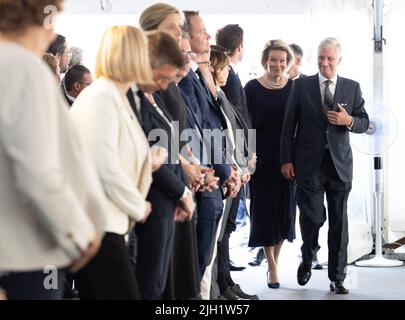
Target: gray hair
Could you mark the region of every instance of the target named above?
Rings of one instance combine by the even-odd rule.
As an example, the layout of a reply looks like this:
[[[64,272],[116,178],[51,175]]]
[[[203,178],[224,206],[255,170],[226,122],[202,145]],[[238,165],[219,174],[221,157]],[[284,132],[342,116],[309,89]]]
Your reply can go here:
[[[182,32],[182,39],[190,40],[190,37],[188,31],[187,31],[183,29]]]
[[[81,48],[77,47],[71,47],[70,50],[72,54],[69,64],[69,69],[76,65],[81,65],[83,61],[83,51]]]
[[[332,37],[328,37],[321,41],[318,47],[318,49],[322,48],[326,48],[333,47],[335,48],[338,55],[339,56],[341,56],[341,46],[339,42],[336,38]]]

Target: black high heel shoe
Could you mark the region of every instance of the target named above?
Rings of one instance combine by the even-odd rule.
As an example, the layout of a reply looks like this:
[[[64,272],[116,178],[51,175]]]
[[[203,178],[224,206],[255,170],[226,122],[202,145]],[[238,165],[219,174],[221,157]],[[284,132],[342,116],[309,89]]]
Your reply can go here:
[[[271,276],[270,278],[270,271],[267,271],[267,284],[269,288],[274,289],[278,289],[280,287],[280,283],[279,282],[275,282],[273,284],[270,280]]]

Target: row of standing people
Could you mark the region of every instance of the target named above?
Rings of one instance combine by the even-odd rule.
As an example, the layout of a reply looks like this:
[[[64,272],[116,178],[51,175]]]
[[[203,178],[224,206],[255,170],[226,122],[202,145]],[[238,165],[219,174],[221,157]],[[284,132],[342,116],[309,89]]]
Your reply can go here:
[[[268,42],[262,55],[262,64],[266,71],[263,77],[248,83],[245,88],[247,109],[241,104],[232,105],[227,98],[236,87],[221,88],[227,81],[230,61],[223,48],[209,46],[210,37],[198,12],[185,12],[190,41],[181,33],[182,13],[170,5],[158,4],[148,8],[141,14],[140,25],[145,30],[157,29],[170,33],[149,33],[147,39],[138,29],[131,27],[113,27],[105,33],[97,57],[96,81],[83,92],[73,104],[71,115],[91,152],[82,151],[93,163],[107,199],[101,200],[100,185],[94,184],[93,189],[99,188],[99,208],[93,213],[94,202],[83,203],[97,232],[90,242],[82,238],[79,247],[82,257],[70,269],[77,272],[76,278],[81,298],[125,298],[130,299],[193,298],[201,291],[203,298],[217,297],[210,288],[218,280],[220,297],[227,299],[257,299],[257,296],[245,294],[231,279],[229,269],[229,237],[234,228],[237,207],[243,192],[240,187],[250,179],[248,158],[242,156],[245,152],[249,153],[247,140],[240,147],[235,142],[236,129],[248,130],[252,126],[257,131],[257,169],[252,181],[252,226],[250,246],[265,246],[269,266],[268,287],[278,287],[277,260],[284,239],[293,240],[293,184],[287,181],[296,178],[289,151],[293,148],[280,145],[280,140],[291,144],[291,130],[297,124],[297,138],[301,135],[300,114],[292,98],[296,94],[285,73],[293,57],[289,48],[280,40]],[[155,156],[155,162],[148,161],[149,142],[146,138],[154,129],[162,129],[171,140],[177,140],[172,120],[178,121],[181,133],[187,127],[199,135],[205,130],[227,129],[226,142],[232,148],[216,150],[217,145],[200,138],[195,149],[184,143],[180,149],[185,151],[172,162],[162,164],[162,157]],[[309,281],[308,264],[318,249],[316,227],[308,227],[312,222],[311,217],[320,214],[304,211],[309,199],[302,200],[310,182],[299,180],[300,166],[298,161],[297,178],[299,193],[298,204],[304,213],[300,217],[304,238],[303,259],[297,274],[300,285]],[[350,131],[361,132],[368,125],[360,94],[351,109],[329,110],[326,118],[332,126],[345,126]],[[340,45],[329,39],[319,48],[331,65],[320,65],[320,75],[336,81],[336,65],[330,62],[334,56],[340,61]],[[15,41],[11,24],[10,30],[3,28],[3,42],[14,41],[26,46],[26,33],[47,35],[34,52],[51,39],[48,29],[38,30],[29,25],[21,29],[27,32]],[[330,237],[346,237],[344,220],[348,190],[338,210],[331,205],[334,220],[342,229]],[[343,259],[339,259],[328,275],[332,281],[342,281],[344,277]],[[0,277],[6,290],[21,279],[19,273]],[[130,253],[126,245],[125,236],[132,224],[130,220],[138,222],[131,232]],[[343,240],[341,247],[330,253],[332,262],[347,249]],[[219,151],[221,161],[204,156],[204,152],[192,154],[200,148],[212,157]],[[41,204],[43,195],[39,192],[36,198],[28,193],[34,203]],[[334,166],[343,159],[331,151]],[[54,186],[55,180],[46,179],[44,189]],[[78,241],[69,229],[67,238],[78,245]],[[195,225],[193,219],[194,205],[193,190],[197,204]],[[341,176],[338,168],[337,186],[348,177]],[[242,42],[230,53],[231,57],[244,46]],[[334,148],[334,142],[328,141],[324,152]],[[68,123],[65,136],[74,135]],[[4,8],[15,15],[13,4]],[[56,228],[58,220],[44,225]],[[217,275],[211,271],[213,265],[218,266]],[[32,279],[38,282],[39,275],[37,271]],[[58,263],[66,266],[67,258]],[[218,42],[225,27],[217,35]],[[56,189],[68,199],[62,189]],[[72,245],[63,237],[66,246]],[[284,178],[280,173],[280,159]],[[91,262],[82,267],[95,254]],[[88,165],[82,167],[92,172]],[[336,132],[344,136],[348,132]],[[51,159],[59,161],[55,154]],[[217,252],[218,262],[214,261]]]
[[[57,241],[46,234],[35,234],[35,227],[27,236],[35,247],[35,241],[45,243],[54,251],[38,246],[34,259],[26,261],[32,255],[27,255],[16,240],[17,253],[12,260],[8,248],[2,248],[2,269],[1,283],[10,298],[32,297],[43,298],[59,298],[60,291],[47,291],[41,287],[41,269],[45,260],[57,267],[61,280],[71,260],[81,257],[68,269],[73,272],[80,270],[75,276],[81,298],[95,298],[160,299],[165,287],[174,236],[174,221],[190,220],[194,210],[194,204],[185,174],[194,179],[191,187],[207,193],[206,200],[199,203],[206,210],[204,214],[217,218],[223,213],[218,201],[210,201],[209,191],[223,197],[217,181],[227,185],[227,194],[232,195],[238,187],[237,172],[222,161],[215,167],[216,179],[213,169],[187,163],[186,156],[182,161],[191,169],[183,171],[179,163],[161,164],[162,159],[157,156],[156,163],[148,161],[148,142],[145,135],[155,128],[164,128],[169,135],[173,133],[171,119],[176,118],[183,126],[182,114],[177,105],[170,111],[170,96],[165,98],[163,92],[153,94],[153,92],[167,89],[172,83],[185,62],[175,40],[165,33],[148,34],[149,50],[145,36],[135,27],[113,27],[104,34],[98,53],[96,71],[97,80],[74,101],[70,113],[77,128],[77,133],[63,108],[63,104],[48,73],[38,61],[36,55],[43,51],[53,38],[53,29],[41,27],[41,18],[47,18],[37,12],[43,3],[39,2],[20,12],[21,2],[3,4],[4,12],[20,21],[16,27],[10,19],[8,25],[2,26],[2,45],[11,52],[3,60],[2,67],[14,60],[26,59],[28,79],[44,78],[39,87],[30,82],[31,97],[37,94],[42,98],[31,102],[33,113],[44,103],[48,117],[38,111],[33,126],[9,131],[10,157],[17,172],[31,161],[41,163],[35,156],[49,154],[49,161],[42,161],[41,171],[45,176],[38,175],[35,166],[29,166],[33,173],[31,178],[18,183],[29,200],[27,205],[20,208],[21,216],[37,213],[42,214],[44,221],[39,220],[39,225],[49,231]],[[138,288],[125,241],[125,236],[132,224],[136,220],[136,271],[140,284]],[[32,149],[23,144],[36,125],[42,125],[47,134],[37,136]],[[204,266],[198,265],[198,274],[194,294],[186,293],[183,299],[197,295]],[[202,234],[203,239],[213,234],[215,226],[210,218]],[[10,105],[20,108],[22,104],[21,98],[9,93]],[[181,245],[192,246],[193,227],[190,223],[189,236]],[[23,15],[38,14],[32,23],[24,24]],[[208,240],[197,242],[206,250],[212,250]],[[81,173],[80,177],[89,181],[71,181],[80,173],[77,166],[88,174]],[[26,292],[26,285],[34,283],[38,291]],[[207,263],[207,252],[198,250],[199,256]],[[64,214],[71,211],[69,223],[63,222]],[[55,200],[50,195],[59,200],[63,211],[55,207]],[[73,166],[77,169],[76,175],[68,175]],[[60,10],[62,1],[55,1],[54,5]],[[47,220],[52,211],[57,212],[51,221]],[[22,138],[22,143],[13,146],[18,137]],[[12,158],[21,152],[25,157]],[[52,194],[44,195],[50,187]],[[16,81],[11,84],[20,89]],[[213,126],[208,121],[203,126]],[[154,202],[153,207],[145,198]],[[132,97],[132,106],[127,100]],[[179,91],[173,91],[179,98]],[[152,212],[153,219],[147,219]]]

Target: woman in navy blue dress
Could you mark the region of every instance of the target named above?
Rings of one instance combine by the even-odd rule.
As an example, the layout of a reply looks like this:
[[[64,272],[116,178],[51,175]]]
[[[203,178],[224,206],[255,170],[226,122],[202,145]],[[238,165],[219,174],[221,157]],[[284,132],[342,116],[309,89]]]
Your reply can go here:
[[[293,185],[281,175],[279,159],[280,137],[284,115],[288,97],[292,84],[287,75],[288,68],[291,64],[293,55],[287,44],[280,40],[270,40],[263,51],[261,62],[266,71],[264,75],[247,83],[245,87],[248,108],[251,116],[253,127],[256,131],[257,167],[250,183],[251,189],[251,204],[250,208],[251,218],[251,226],[249,246],[253,247],[264,246],[268,263],[267,281],[269,288],[280,288],[277,271],[277,264],[282,244],[285,239],[292,241],[295,236],[294,220]]]

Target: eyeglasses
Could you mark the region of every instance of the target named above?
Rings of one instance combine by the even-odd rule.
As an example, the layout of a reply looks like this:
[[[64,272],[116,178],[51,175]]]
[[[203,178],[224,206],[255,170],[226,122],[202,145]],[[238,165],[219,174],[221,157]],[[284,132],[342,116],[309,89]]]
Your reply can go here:
[[[168,84],[174,81],[174,79],[167,77],[163,76],[159,76],[159,77],[156,81],[159,85],[164,84]]]

